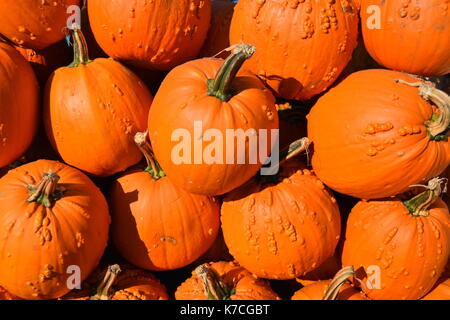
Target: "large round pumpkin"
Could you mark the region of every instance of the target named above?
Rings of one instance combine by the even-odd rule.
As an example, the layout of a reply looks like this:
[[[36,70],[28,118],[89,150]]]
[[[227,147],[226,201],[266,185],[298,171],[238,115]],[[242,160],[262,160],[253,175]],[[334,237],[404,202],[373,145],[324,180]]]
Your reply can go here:
[[[443,75],[450,72],[450,7],[448,1],[438,0],[422,0],[418,1],[404,0],[393,0],[389,1],[379,0],[363,0],[361,10],[362,30],[365,46],[373,58],[379,63],[387,68],[414,74],[429,75]]]
[[[191,192],[208,195],[221,195],[241,185],[255,175],[265,162],[275,144],[273,129],[278,129],[278,116],[273,95],[253,73],[244,70],[238,71],[244,61],[252,56],[256,48],[243,44],[236,47],[227,59],[207,58],[191,61],[172,70],[164,80],[156,95],[150,112],[148,125],[150,137],[156,157],[169,178],[177,185]]]
[[[180,0],[176,1],[158,0],[151,1],[143,0],[134,1],[124,0],[88,0],[88,7],[89,17],[92,30],[97,41],[105,52],[113,58],[135,63],[141,66],[161,70],[169,70],[174,67],[189,60],[196,58],[204,42],[208,31],[211,15],[211,0]]]
[[[356,46],[358,27],[358,13],[355,4],[351,1],[299,1],[265,0],[260,1],[250,0],[240,0],[235,8],[230,31],[230,41],[232,45],[241,42],[250,43],[258,48],[254,58],[246,63],[246,67],[255,73],[280,97],[287,99],[306,100],[326,90],[337,78],[352,57],[352,52]]]
[[[268,281],[256,277],[242,267],[234,262],[228,262],[220,261],[218,262],[203,264],[198,267],[192,272],[192,276],[180,285],[175,292],[175,298],[178,300],[280,300],[276,293],[272,290]]]
[[[46,131],[50,141],[65,162],[80,169],[97,176],[108,176],[123,171],[140,161],[143,156],[132,140],[136,132],[145,130],[148,111],[152,102],[151,94],[139,78],[118,62],[111,59],[100,58],[90,61],[88,56],[85,42],[80,30],[74,30],[74,45],[75,57],[74,61],[70,66],[61,68],[55,71],[47,82],[44,103],[44,120]]]
[[[394,200],[384,200],[362,201],[355,206],[349,215],[343,248],[342,261],[343,265],[354,265],[358,277],[365,284],[361,289],[372,299],[379,300],[418,299],[425,295],[434,285],[444,270],[450,255],[450,216],[448,208],[442,200],[437,198],[442,191],[444,180],[432,179],[429,184],[426,191],[406,201]]]
[[[67,283],[72,283],[72,275],[83,281],[92,272],[99,262],[107,243],[110,220],[107,203],[100,191],[83,173],[64,164],[54,161],[40,160],[9,171],[0,181],[0,232],[1,236],[0,247],[0,283],[10,293],[25,299],[54,299],[62,296],[70,291]]]
[[[139,133],[136,137],[136,141],[143,152],[148,162],[147,169],[134,169],[127,172],[115,181],[109,194],[109,200],[112,217],[111,235],[116,247],[123,257],[133,264],[141,268],[152,270],[169,270],[181,268],[195,261],[212,246],[218,234],[220,209],[218,200],[212,197],[193,194],[185,191],[172,183],[159,168],[157,161],[153,159],[150,147],[146,140],[147,136]]]
[[[256,178],[228,194],[224,199],[221,218],[224,237],[230,252],[239,264],[257,276],[270,279],[292,279],[305,274],[317,267],[333,255],[340,236],[340,218],[338,205],[323,183],[310,171],[297,166],[298,170],[292,171],[296,166],[292,166],[287,170],[283,168],[275,181],[260,183]]]
[[[32,69],[28,62],[12,47],[6,44],[0,42],[0,145],[0,167],[4,167],[18,158],[24,153],[31,143],[37,127],[38,119],[38,86],[36,78]]]
[[[42,49],[51,45],[63,39],[66,35],[64,31],[67,27],[67,23],[71,16],[66,12],[71,5],[79,5],[80,1],[76,0],[5,0],[0,2],[0,34],[2,34],[18,45],[35,49]]]
[[[312,165],[318,177],[331,188],[341,193],[364,199],[371,199],[392,196],[406,191],[410,185],[423,183],[440,174],[450,164],[450,144],[447,131],[450,119],[450,99],[445,93],[422,83],[416,78],[394,71],[374,69],[357,72],[349,76],[337,86],[321,97],[308,116],[308,137],[312,140],[314,147]],[[411,86],[412,82],[420,87]]]

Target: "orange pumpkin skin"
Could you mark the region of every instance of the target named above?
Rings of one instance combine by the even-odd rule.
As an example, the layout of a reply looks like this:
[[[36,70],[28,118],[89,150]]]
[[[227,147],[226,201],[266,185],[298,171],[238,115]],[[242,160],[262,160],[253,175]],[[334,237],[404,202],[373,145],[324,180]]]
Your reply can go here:
[[[277,184],[263,188],[253,180],[228,194],[223,202],[221,220],[225,241],[232,255],[240,265],[259,277],[279,280],[292,279],[305,274],[322,264],[325,260],[333,255],[340,236],[340,220],[339,209],[335,200],[326,189],[326,187],[307,169],[296,172]]]
[[[141,268],[152,270],[171,270],[183,267],[196,260],[210,248],[216,239],[220,223],[219,219],[220,211],[219,202],[214,198],[206,196],[191,194],[176,186],[166,177],[154,181],[150,174],[141,170],[133,170],[118,178],[112,186],[109,198],[112,218],[111,235],[116,247],[123,257],[133,264]]]
[[[211,16],[211,0],[185,0],[173,1],[161,0],[149,1],[139,0],[134,2],[127,0],[92,0],[87,3],[91,28],[97,41],[102,48],[110,57],[133,63],[143,67],[161,70],[169,70],[178,65],[197,57],[207,35]]]
[[[223,50],[230,46],[229,33],[230,27],[235,5],[235,3],[230,0],[212,0],[212,16],[209,30],[204,44],[200,53],[200,57],[210,57],[215,56]],[[223,57],[224,53],[218,56]]]
[[[450,300],[450,278],[444,279],[446,278],[439,280],[436,286],[425,296],[420,300]]]
[[[348,77],[337,86],[321,97],[308,116],[308,137],[312,140],[314,147],[312,158],[312,165],[318,177],[327,185],[338,192],[362,199],[373,199],[393,196],[408,190],[410,185],[421,183],[439,175],[450,163],[450,141],[431,141],[424,123],[432,118],[433,107],[418,95],[418,89],[405,84],[395,82],[396,78],[411,82],[417,82],[418,80],[398,72],[374,69],[357,72]]]
[[[68,273],[68,267],[75,265],[80,267],[81,282],[92,272],[99,262],[107,243],[110,220],[107,203],[100,191],[84,174],[73,168],[55,161],[40,160],[9,171],[0,181],[0,231],[3,239],[0,243],[0,283],[10,293],[29,300],[58,298],[69,292],[66,283],[73,271]],[[57,185],[63,196],[52,203],[52,207],[47,208],[37,202],[26,202],[29,192],[27,186],[37,184],[49,170],[58,174],[60,179]]]
[[[0,287],[0,301],[5,300],[23,300],[13,295],[6,291],[4,288]]]
[[[139,150],[133,143],[133,137],[136,132],[145,131],[148,111],[152,102],[151,94],[139,78],[118,62],[111,59],[99,58],[90,63],[73,68],[69,67],[60,68],[54,72],[47,83],[44,101],[44,120],[46,131],[50,141],[65,162],[80,169],[96,176],[106,177],[125,170],[140,161],[142,156]]]
[[[0,2],[0,19],[2,22],[0,25],[0,34],[2,34],[18,45],[34,49],[43,49],[61,40],[67,35],[63,31],[67,26],[67,22],[70,16],[66,11],[72,5],[79,5],[80,1],[76,0],[39,1],[32,0],[8,0]]]
[[[291,299],[292,300],[322,300],[325,293],[331,282],[331,280],[320,280],[307,285],[301,289],[295,292]],[[355,289],[351,284],[345,283],[340,290],[340,292],[336,300],[368,300],[362,293]]]
[[[248,271],[234,262],[225,262],[221,261],[217,262],[209,263],[209,265],[222,279],[228,288],[234,288],[234,293],[230,296],[230,300],[280,300],[276,293],[272,290],[268,281],[257,278]],[[190,277],[178,287],[175,293],[175,300],[208,300],[203,289],[203,286],[200,278],[193,271],[191,279]]]
[[[307,100],[324,91],[335,81],[352,57],[352,52],[356,46],[359,20],[356,6],[350,1],[310,1],[306,2],[273,0],[260,1],[248,0],[240,0],[236,6],[231,25],[230,34],[230,44],[236,44],[242,41],[253,45],[258,49],[253,59],[248,60],[244,66],[255,73],[275,92],[278,97],[295,100]]]
[[[274,102],[274,97],[255,75],[245,70],[239,71],[232,84],[232,89],[236,94],[227,102],[222,102],[219,98],[207,96],[207,79],[214,79],[224,60],[213,58],[205,58],[186,63],[173,69],[164,80],[156,95],[149,114],[148,126],[154,152],[161,166],[174,183],[189,192],[208,195],[220,195],[228,192],[241,185],[253,177],[262,166],[261,161],[253,164],[246,160],[244,164],[239,164],[235,156],[234,163],[230,164],[226,163],[225,155],[227,155],[226,130],[230,129],[234,130],[241,129],[245,131],[252,128],[258,132],[262,129],[269,130],[267,151],[272,149],[270,134],[272,129],[278,129],[278,117]],[[196,153],[193,146],[190,163],[175,164],[172,158],[172,152],[181,142],[171,140],[175,130],[185,129],[189,132],[192,140],[199,138],[195,137],[194,121],[202,121],[203,133],[210,129],[219,130],[224,139],[222,155],[224,155],[223,164],[217,163],[208,164],[203,160],[197,165],[194,158]],[[202,140],[202,151],[206,150],[210,143]],[[247,143],[245,147],[245,155],[249,154],[250,149]],[[234,156],[238,154],[237,143],[235,143]],[[182,139],[181,143],[186,141]]]
[[[0,167],[6,166],[21,156],[31,144],[37,127],[38,111],[38,86],[36,78],[32,69],[28,62],[12,47],[4,43],[0,43],[0,83]]]
[[[421,298],[433,287],[443,271],[448,260],[450,252],[450,217],[447,206],[438,198],[429,209],[429,217],[413,217],[402,202],[397,200],[385,201],[361,201],[354,208],[349,216],[343,249],[342,261],[343,265],[354,265],[358,278],[367,283],[366,271],[369,266],[378,266],[380,270],[380,288],[371,289],[367,286],[362,286],[362,290],[366,293],[369,298],[376,300],[413,300]]]
[[[363,0],[361,9],[362,30],[365,46],[373,58],[382,65],[390,69],[428,76],[435,75],[443,75],[450,72],[450,10],[445,1],[438,0],[416,1],[415,2],[398,0],[389,1],[377,0]],[[379,28],[374,28],[374,18],[379,19]],[[374,6],[378,6],[379,16],[374,11]]]

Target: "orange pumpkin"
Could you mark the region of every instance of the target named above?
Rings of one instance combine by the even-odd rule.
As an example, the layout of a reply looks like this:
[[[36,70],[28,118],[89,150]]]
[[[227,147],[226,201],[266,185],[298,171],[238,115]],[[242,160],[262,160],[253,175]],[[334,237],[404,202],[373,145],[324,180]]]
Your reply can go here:
[[[21,0],[6,0],[0,2],[0,19],[2,22],[0,25],[0,33],[7,37],[17,45],[35,49],[43,49],[63,39],[66,35],[64,31],[70,16],[67,12],[68,8],[72,5],[80,5],[80,0],[57,0],[53,1]]]
[[[433,289],[425,296],[420,300],[450,300],[450,278],[441,278],[437,283]]]
[[[229,35],[229,31],[233,14],[235,3],[230,0],[212,0],[212,16],[209,30],[207,36],[206,40],[200,53],[200,57],[210,57],[215,56],[230,46]],[[218,56],[223,57],[224,53]]]
[[[351,75],[319,99],[308,116],[308,137],[312,140],[314,147],[312,162],[315,173],[328,186],[341,193],[364,199],[372,199],[393,196],[406,191],[411,185],[425,182],[443,172],[450,162],[450,142],[448,138],[447,128],[450,122],[450,99],[445,93],[430,86],[413,77],[393,71],[375,69],[357,72]]]
[[[342,260],[343,265],[354,265],[358,276],[366,284],[370,279],[372,286],[366,285],[361,288],[372,299],[379,300],[418,299],[425,295],[434,285],[444,270],[450,255],[450,216],[448,208],[442,200],[438,198],[442,191],[444,179],[435,178],[430,181],[426,191],[406,201],[388,200],[361,201],[352,210],[348,220],[343,249]]]
[[[0,301],[5,300],[21,300],[20,298],[13,295],[6,291],[4,288],[0,287]]]
[[[116,0],[112,6],[109,0],[89,0],[88,5],[88,10],[91,27],[97,41],[104,51],[113,58],[135,63],[140,66],[160,70],[169,70],[174,67],[189,60],[196,58],[204,42],[208,31],[211,15],[211,0],[184,0],[172,1],[162,0],[148,1],[140,0],[136,1],[122,0]]]
[[[154,275],[146,271],[129,266],[110,265],[106,270],[94,272],[86,281],[84,281],[80,290],[74,290],[68,294],[58,300],[168,300],[168,295],[166,289]]]
[[[246,270],[238,265],[234,262],[224,262],[223,261],[200,265],[192,272],[192,276],[180,285],[175,292],[175,296],[176,300],[280,300],[276,293],[272,290],[268,281],[256,277]]]
[[[133,142],[133,137],[136,132],[145,130],[148,111],[152,102],[151,94],[139,78],[118,62],[111,59],[99,58],[93,61],[89,60],[85,40],[79,29],[73,31],[74,39],[74,62],[68,67],[60,68],[54,72],[47,83],[44,102],[44,120],[46,131],[50,141],[65,162],[80,169],[97,176],[109,176],[122,171],[139,162],[143,158],[140,152]]]
[[[208,250],[215,241],[220,226],[219,215],[220,205],[214,197],[191,194],[176,186],[166,177],[153,157],[151,149],[147,139],[147,134],[137,133],[136,141],[148,162],[148,166],[146,170],[138,169],[130,170],[115,181],[111,189],[109,198],[112,217],[111,235],[116,247],[123,257],[133,264],[141,268],[152,270],[169,270],[181,268],[193,262]]]
[[[302,170],[300,165],[289,166],[287,162],[282,168],[280,174],[265,182],[255,178],[227,195],[224,199],[221,218],[224,237],[230,252],[240,265],[259,277],[278,280],[292,279],[305,274],[317,267],[333,255],[340,236],[340,218],[338,205],[326,188],[312,172],[306,169]]]
[[[414,74],[427,75],[444,75],[450,72],[450,8],[447,1],[437,0],[416,1],[406,0],[393,0],[389,1],[379,0],[363,0],[361,10],[362,30],[365,46],[373,58],[379,63],[387,68]]]
[[[335,254],[326,260],[316,268],[304,275],[301,275],[297,278],[304,280],[311,281],[317,281],[323,279],[331,279],[341,268],[339,259]]]
[[[254,58],[248,61],[245,66],[258,75],[279,97],[287,99],[306,100],[324,91],[334,82],[350,60],[357,41],[358,27],[358,15],[357,8],[352,1],[291,1],[269,0],[262,1],[246,0],[240,0],[235,8],[230,31],[230,41],[232,45],[241,42],[250,43],[258,48]]]
[[[38,86],[36,78],[32,69],[27,61],[12,47],[6,44],[0,42],[0,78],[0,167],[3,167],[11,163],[22,155],[30,145],[32,141],[37,127],[38,111]]]
[[[278,129],[278,115],[274,104],[275,99],[254,74],[244,70],[238,71],[244,61],[253,55],[255,47],[243,44],[233,49],[232,54],[225,60],[213,58],[207,58],[191,61],[172,70],[164,80],[156,95],[150,112],[148,125],[150,137],[156,157],[169,178],[178,186],[190,192],[208,195],[218,195],[226,193],[241,185],[255,175],[275,146],[272,129]],[[252,159],[255,154],[254,144],[246,142],[251,140],[257,144],[259,159]],[[268,134],[265,142],[261,131]],[[230,130],[234,136],[229,140]]]
[[[110,221],[107,203],[100,191],[83,173],[64,164],[54,161],[40,160],[9,171],[0,181],[0,232],[3,236],[0,246],[0,282],[7,291],[24,299],[53,299],[62,296],[70,291],[66,283],[74,271],[68,267],[76,265],[82,282],[98,264],[107,244],[109,225]]]

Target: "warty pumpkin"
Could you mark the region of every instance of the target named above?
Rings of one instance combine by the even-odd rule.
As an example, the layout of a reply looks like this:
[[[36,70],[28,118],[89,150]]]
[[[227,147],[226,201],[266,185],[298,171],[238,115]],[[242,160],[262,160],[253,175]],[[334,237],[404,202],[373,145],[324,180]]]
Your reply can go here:
[[[450,278],[441,278],[436,284],[434,288],[425,296],[420,300],[450,300]]]
[[[212,197],[189,193],[174,185],[165,175],[154,156],[147,138],[147,133],[137,133],[135,140],[147,160],[147,169],[132,169],[121,176],[114,182],[109,194],[109,200],[112,218],[111,235],[116,247],[123,257],[133,264],[141,268],[152,270],[172,270],[186,266],[196,260],[212,246],[217,236],[220,225],[219,217],[220,213],[219,201]]]
[[[410,185],[424,183],[442,173],[450,162],[450,142],[448,138],[448,128],[450,121],[450,97],[443,92],[411,76],[395,71],[374,69],[361,71],[351,75],[320,98],[308,116],[308,136],[312,141],[314,148],[312,159],[312,165],[317,176],[327,185],[338,192],[362,199],[373,199],[394,196],[408,190]]]
[[[63,39],[66,35],[64,31],[67,27],[67,22],[70,17],[66,10],[72,5],[80,5],[79,0],[16,0],[2,0],[0,4],[0,33],[7,37],[17,45],[23,46],[27,48],[38,49],[43,49]]]
[[[191,61],[175,68],[167,75],[155,97],[149,116],[148,125],[150,138],[156,157],[169,178],[178,186],[190,192],[208,195],[222,195],[241,185],[256,174],[276,146],[276,137],[278,126],[278,115],[274,104],[275,100],[271,93],[253,73],[245,70],[239,70],[245,60],[251,58],[255,50],[253,46],[241,44],[233,48],[231,55],[225,60],[214,58],[207,58]],[[257,145],[258,160],[252,159],[256,149],[250,142],[250,137]],[[232,141],[228,138],[230,129],[233,134]]]
[[[12,47],[4,43],[0,43],[0,167],[6,166],[21,156],[31,144],[37,128],[38,110],[38,84],[34,73],[28,62]]]
[[[386,1],[382,0],[363,0],[361,10],[362,32],[366,49],[376,61],[387,68],[410,73],[431,76],[450,74],[450,8],[447,0],[423,0],[419,1],[403,0]]]
[[[324,91],[334,82],[352,57],[352,53],[356,45],[359,21],[357,8],[352,1],[320,1],[240,0],[235,8],[230,30],[230,41],[232,45],[241,42],[250,43],[258,48],[254,58],[248,61],[245,67],[257,74],[279,97],[286,99],[307,100]]]
[[[80,171],[56,161],[39,160],[9,171],[0,181],[0,283],[10,293],[25,299],[54,299],[62,296],[70,291],[67,284],[74,270],[69,269],[70,266],[78,266],[81,281],[87,278],[99,262],[107,243],[110,220],[107,203],[99,189]]]
[[[245,269],[234,262],[229,262],[219,261],[221,262],[208,263],[200,265],[192,272],[192,276],[189,278],[178,287],[175,293],[176,300],[280,300],[276,293],[272,290],[268,281],[258,278]]]
[[[427,190],[409,200],[401,201],[396,199],[386,200],[361,201],[354,207],[349,216],[343,249],[342,260],[343,265],[354,265],[358,278],[367,284],[361,288],[369,298],[377,300],[413,300],[421,298],[430,291],[444,270],[450,255],[450,215],[447,206],[439,197],[444,187],[444,179],[434,178],[425,186]],[[369,278],[371,285],[367,285]]]
[[[267,181],[256,178],[229,193],[224,199],[221,211],[222,228],[225,240],[231,254],[240,265],[259,277],[279,280],[292,279],[305,274],[317,267],[333,255],[340,236],[340,217],[338,205],[333,197],[322,182],[309,170],[305,169],[301,163],[292,160],[282,165],[279,174]],[[308,145],[308,139],[301,139],[291,150],[304,150]]]
[[[69,66],[58,69],[51,76],[47,83],[44,100],[44,123],[49,140],[65,162],[96,176],[109,176],[122,171],[139,162],[143,158],[140,152],[132,140],[136,132],[145,130],[148,111],[152,102],[152,96],[140,79],[129,70],[118,62],[112,59],[98,58],[93,61],[89,59],[84,37],[79,29],[74,29],[73,33],[74,43],[74,62]]]
[[[0,301],[9,300],[23,300],[18,297],[15,296],[6,291],[4,288],[0,287]]]
[[[211,15],[211,0],[180,0],[176,1],[158,0],[152,1],[140,0],[136,1],[122,0],[88,0],[88,10],[91,27],[97,41],[102,48],[110,57],[133,63],[143,67],[161,70],[169,70],[178,65],[196,58],[205,40],[208,31]]]
[[[60,298],[60,300],[168,300],[168,295],[166,289],[154,275],[144,270],[138,269],[128,265],[121,265],[115,264],[109,266],[103,270],[98,270],[91,275],[86,281],[84,281],[80,290],[74,290],[68,294]]]

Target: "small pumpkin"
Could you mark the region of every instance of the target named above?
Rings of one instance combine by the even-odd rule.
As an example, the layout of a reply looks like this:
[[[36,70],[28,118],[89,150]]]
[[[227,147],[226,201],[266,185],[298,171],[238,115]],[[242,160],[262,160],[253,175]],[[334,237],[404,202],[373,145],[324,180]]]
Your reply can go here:
[[[211,15],[211,0],[185,0],[171,1],[163,0],[147,1],[141,0],[132,2],[128,0],[116,0],[112,6],[109,0],[89,0],[88,5],[89,19],[94,36],[101,47],[110,57],[132,63],[143,67],[160,70],[169,70],[178,65],[196,58],[205,40],[208,31]]]
[[[255,277],[248,271],[234,262],[227,262],[221,261],[218,262],[203,264],[199,266],[192,272],[192,276],[189,278],[178,287],[175,293],[176,300],[280,300],[276,293],[272,290],[268,281]]]
[[[305,274],[316,268],[326,260],[333,255],[340,236],[340,216],[338,206],[334,198],[320,180],[309,170],[302,168],[302,164],[291,160],[291,163],[286,162],[277,176],[264,179],[256,178],[229,193],[224,199],[221,212],[222,229],[227,246],[232,255],[240,265],[259,277],[279,280],[292,279]],[[302,139],[291,148],[295,154],[308,146],[308,139]]]
[[[378,0],[364,0],[361,9],[362,32],[366,49],[376,61],[387,68],[414,74],[433,76],[445,75],[450,72],[450,18],[449,20],[450,10],[447,1],[436,0],[416,1],[394,0],[390,1]]]
[[[99,262],[107,243],[110,219],[106,200],[98,188],[80,171],[56,161],[40,160],[19,167],[10,171],[0,179],[0,233],[6,236],[0,243],[0,282],[7,291],[24,299],[54,299],[62,296],[70,291],[66,283],[72,272],[68,266],[78,266],[82,282],[92,272]]]
[[[0,43],[0,79],[0,167],[6,166],[21,156],[31,144],[37,128],[38,110],[38,84],[34,73],[29,63],[12,47],[4,43]]]
[[[140,152],[133,142],[133,138],[136,132],[145,130],[148,113],[152,100],[152,95],[138,77],[118,62],[111,59],[100,58],[90,61],[85,40],[80,30],[76,28],[73,32],[74,44],[74,61],[70,66],[61,68],[55,71],[47,82],[44,100],[44,122],[47,134],[51,143],[65,162],[93,175],[102,177],[109,176],[122,171],[139,162],[143,158]]]
[[[80,4],[79,0],[38,1],[34,0],[6,0],[0,2],[0,19],[2,22],[0,25],[0,33],[7,37],[17,45],[34,49],[43,49],[62,40],[66,35],[64,30],[67,26],[67,22],[70,17],[67,11],[70,6]]]
[[[116,264],[108,266],[106,270],[94,272],[86,281],[84,281],[80,290],[74,290],[68,294],[60,298],[60,300],[168,300],[168,295],[166,289],[154,275],[149,272],[126,265],[121,265]]]
[[[295,292],[291,299],[292,300],[368,300],[363,294],[346,281],[350,278],[356,277],[353,267],[349,266],[338,271],[333,279],[315,281],[307,285]]]
[[[113,184],[109,196],[112,219],[111,234],[116,247],[123,257],[133,264],[141,268],[152,270],[172,270],[186,266],[196,260],[212,246],[218,234],[220,209],[219,202],[213,197],[191,194],[176,186],[167,178],[154,157],[146,133],[137,133],[135,140],[147,160],[147,168],[130,170],[118,178]]]
[[[434,288],[426,295],[420,300],[450,300],[450,278],[441,278],[436,284]]]
[[[232,45],[242,42],[252,44],[258,48],[254,58],[246,62],[245,67],[255,73],[275,92],[277,97],[293,100],[307,100],[324,91],[334,82],[350,60],[357,41],[358,27],[359,20],[357,6],[351,1],[290,1],[268,0],[263,1],[245,0],[240,0],[235,8],[230,30],[230,41]]]
[[[425,295],[434,285],[444,270],[450,255],[450,216],[448,208],[439,196],[443,190],[444,179],[436,178],[431,180],[426,187],[427,190],[409,200],[401,201],[397,199],[364,201],[359,202],[353,209],[349,215],[343,248],[342,261],[343,265],[354,265],[358,276],[366,284],[369,275],[372,286],[362,286],[362,290],[372,299],[379,300],[419,299]]]
[[[242,44],[234,48],[231,55],[225,60],[214,58],[207,58],[191,61],[175,68],[167,75],[155,97],[149,116],[148,123],[149,133],[155,155],[162,167],[174,184],[190,192],[207,195],[219,195],[224,194],[241,185],[255,175],[260,169],[275,146],[273,130],[278,129],[278,117],[274,102],[274,97],[255,75],[245,70],[239,70],[245,60],[250,58],[256,50],[253,46]],[[248,143],[249,139],[257,143],[259,159],[252,159],[255,154],[254,144]],[[265,141],[261,131],[267,133]]]
[[[312,165],[317,176],[327,185],[338,192],[362,199],[373,199],[394,196],[408,190],[410,185],[423,183],[441,174],[450,163],[450,143],[447,132],[450,121],[450,97],[443,92],[411,76],[394,71],[374,69],[362,71],[352,74],[318,100],[308,116],[308,136],[312,141],[314,148],[312,159]]]

